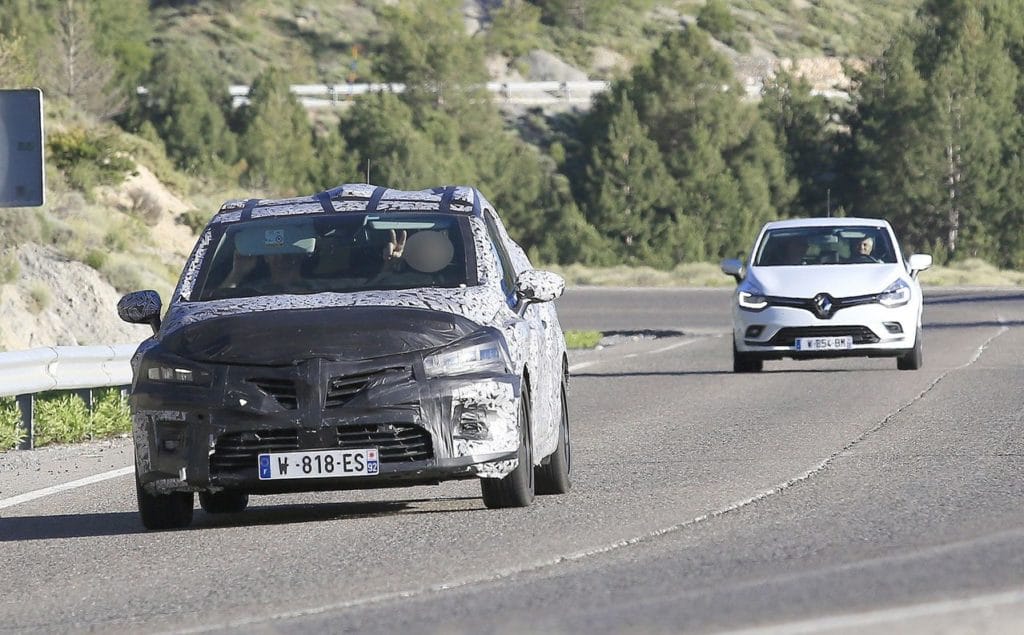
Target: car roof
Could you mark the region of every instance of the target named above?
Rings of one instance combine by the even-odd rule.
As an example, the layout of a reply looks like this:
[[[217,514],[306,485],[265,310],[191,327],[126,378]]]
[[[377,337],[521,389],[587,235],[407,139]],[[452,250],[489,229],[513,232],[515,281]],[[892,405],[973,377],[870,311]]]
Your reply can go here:
[[[799,227],[819,227],[842,226],[889,226],[889,223],[883,219],[852,217],[813,217],[809,218],[795,218],[769,222],[764,225],[764,230]]]
[[[272,216],[286,216],[349,212],[358,213],[391,213],[420,212],[463,215],[468,216],[482,216],[484,209],[494,209],[476,188],[462,185],[451,185],[413,191],[400,190],[371,184],[345,184],[310,196],[276,199],[231,200],[223,204],[210,223],[226,223]]]

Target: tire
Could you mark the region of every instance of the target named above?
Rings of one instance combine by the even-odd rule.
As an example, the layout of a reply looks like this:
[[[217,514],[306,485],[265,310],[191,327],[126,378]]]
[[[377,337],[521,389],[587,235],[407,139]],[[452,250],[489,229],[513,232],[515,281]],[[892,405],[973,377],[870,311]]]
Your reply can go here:
[[[763,360],[751,355],[742,353],[737,350],[734,341],[733,348],[733,373],[750,373],[761,372],[763,369]]]
[[[923,350],[922,333],[919,327],[916,334],[914,347],[907,353],[897,357],[897,368],[900,370],[917,370],[921,368],[923,364]]]
[[[151,494],[145,491],[136,475],[136,484],[138,508],[143,526],[149,530],[162,530],[183,528],[188,526],[193,519],[194,497],[193,492],[176,492],[168,494]]]
[[[486,507],[492,509],[520,507],[528,507],[532,502],[535,494],[534,471],[532,463],[532,447],[530,427],[529,392],[524,388],[520,400],[519,427],[520,444],[517,456],[518,464],[513,472],[501,479],[489,478],[481,478],[481,488],[483,501]]]
[[[224,514],[239,513],[245,510],[247,506],[249,498],[248,494],[244,492],[232,491],[222,491],[217,493],[203,492],[199,494],[199,500],[201,508],[206,512],[212,514]]]
[[[554,495],[568,493],[571,488],[571,445],[569,431],[569,419],[567,401],[567,392],[564,380],[561,385],[561,415],[558,436],[558,443],[555,451],[549,458],[547,464],[539,466],[535,470],[536,493],[542,495]]]

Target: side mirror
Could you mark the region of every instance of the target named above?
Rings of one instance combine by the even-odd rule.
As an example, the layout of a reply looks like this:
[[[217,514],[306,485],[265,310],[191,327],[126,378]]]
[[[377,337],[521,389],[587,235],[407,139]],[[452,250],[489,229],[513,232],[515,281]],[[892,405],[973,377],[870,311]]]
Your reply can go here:
[[[721,262],[721,269],[725,274],[730,275],[736,280],[737,284],[742,281],[744,273],[744,266],[742,261],[738,259],[726,259]]]
[[[161,323],[160,317],[162,306],[159,294],[151,289],[129,293],[121,298],[117,306],[118,315],[125,322],[137,324],[148,324],[152,327],[154,334],[159,330]]]
[[[932,263],[932,257],[927,254],[912,254],[907,261],[907,267],[912,277],[916,277],[918,273],[931,267]]]
[[[564,292],[565,282],[561,276],[552,272],[537,270],[528,270],[520,274],[516,280],[515,293],[518,298],[527,302],[550,302],[561,296]]]

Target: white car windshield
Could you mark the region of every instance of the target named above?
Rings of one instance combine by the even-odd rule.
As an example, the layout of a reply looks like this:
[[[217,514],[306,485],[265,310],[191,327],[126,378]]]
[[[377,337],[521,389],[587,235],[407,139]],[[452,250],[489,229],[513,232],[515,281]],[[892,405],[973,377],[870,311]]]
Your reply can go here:
[[[346,214],[322,217],[300,216],[258,219],[230,224],[216,229],[211,246],[202,261],[194,301],[265,295],[407,289],[425,287],[457,287],[475,284],[475,258],[467,260],[465,235],[471,231],[463,219],[449,215],[403,213],[399,214]]]
[[[787,227],[768,230],[761,241],[754,260],[754,266],[790,266],[826,264],[830,265],[896,263],[896,255],[886,227],[859,226],[826,226]]]

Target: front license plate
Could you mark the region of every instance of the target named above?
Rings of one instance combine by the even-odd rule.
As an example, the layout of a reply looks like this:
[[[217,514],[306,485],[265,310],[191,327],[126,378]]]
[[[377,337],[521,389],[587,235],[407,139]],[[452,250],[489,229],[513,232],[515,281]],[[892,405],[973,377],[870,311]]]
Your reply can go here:
[[[378,474],[380,465],[376,447],[367,449],[329,450],[260,454],[258,458],[259,480],[274,480],[347,477],[354,476],[372,476]]]
[[[800,351],[817,351],[840,350],[847,350],[852,348],[852,336],[835,336],[833,337],[821,337],[797,338],[795,342],[796,349]]]

